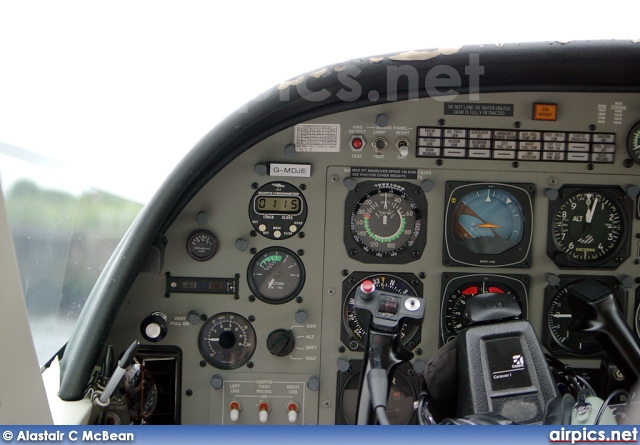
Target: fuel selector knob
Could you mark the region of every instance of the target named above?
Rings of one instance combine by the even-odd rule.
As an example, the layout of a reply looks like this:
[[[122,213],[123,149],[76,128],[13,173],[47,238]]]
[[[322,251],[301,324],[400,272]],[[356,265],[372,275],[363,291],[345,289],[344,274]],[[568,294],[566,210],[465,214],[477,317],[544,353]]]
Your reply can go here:
[[[295,346],[295,338],[291,330],[281,329],[276,329],[270,333],[267,339],[267,348],[274,356],[282,357],[290,354]]]

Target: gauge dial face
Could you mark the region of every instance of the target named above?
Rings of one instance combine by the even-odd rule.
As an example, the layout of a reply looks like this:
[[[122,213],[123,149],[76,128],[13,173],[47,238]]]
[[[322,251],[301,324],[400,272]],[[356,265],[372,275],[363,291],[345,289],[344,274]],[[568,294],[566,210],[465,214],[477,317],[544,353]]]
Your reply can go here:
[[[266,248],[255,255],[250,264],[247,275],[249,287],[256,296],[263,301],[272,304],[278,304],[287,302],[296,297],[304,285],[305,273],[304,267],[299,257],[290,250],[280,247]]]
[[[391,379],[391,386],[387,403],[387,408],[390,425],[406,425],[412,422],[415,412],[413,404],[419,392],[403,372],[396,368]],[[349,425],[356,425],[356,415],[359,399],[358,395],[360,386],[361,369],[350,375],[340,389],[339,404],[339,411],[343,422]]]
[[[509,276],[503,275],[461,275],[443,274],[443,294],[441,312],[441,344],[447,343],[455,338],[457,334],[463,327],[463,315],[465,311],[467,299],[475,295],[486,293],[495,293],[512,295],[521,307],[523,320],[527,318],[527,287],[525,283],[529,281],[529,275],[513,275]]]
[[[629,156],[638,164],[640,164],[640,122],[636,122],[632,127],[627,138],[627,148]]]
[[[187,251],[191,257],[198,261],[206,261],[213,257],[216,251],[217,245],[217,239],[211,232],[204,230],[197,230],[190,234],[187,243]]]
[[[463,246],[477,254],[490,254],[497,255],[517,245],[522,239],[524,231],[523,211],[519,203],[511,194],[504,190],[493,188],[486,188],[473,191],[465,195],[456,205],[453,217],[453,235],[456,240],[460,241]],[[488,241],[482,238],[491,238]]]
[[[343,303],[343,322],[347,337],[346,342],[343,337],[343,342],[352,350],[363,350],[365,345],[367,332],[367,320],[360,317],[354,306],[356,292],[361,283],[365,280],[370,280],[374,284],[376,289],[383,290],[404,295],[420,297],[415,289],[408,282],[396,275],[386,274],[378,274],[365,277],[351,287]],[[415,338],[419,330],[419,326],[402,324],[400,333],[401,337],[401,341],[412,349],[416,346],[410,344]]]
[[[445,221],[445,247],[443,253],[443,263],[448,266],[453,265],[465,265],[489,267],[530,267],[531,243],[532,199],[534,192],[534,184],[470,183],[449,181],[447,185],[448,194]]]
[[[255,331],[249,321],[240,315],[229,312],[223,312],[210,317],[203,325],[199,333],[198,344],[199,350],[204,360],[211,365],[217,368],[227,370],[239,368],[248,362],[254,353],[256,346],[256,336]]]
[[[568,304],[568,292],[570,284],[561,288],[550,300],[548,306],[545,316],[547,320],[547,326],[551,336],[560,347],[567,352],[574,355],[592,355],[602,351],[601,346],[590,333],[572,331],[568,328],[571,321],[571,311]]]
[[[368,262],[378,262],[383,259],[391,259],[395,262],[404,263],[418,259],[422,253],[426,239],[423,226],[426,219],[426,200],[422,191],[414,185],[403,183],[378,183],[365,182],[356,190],[363,190],[362,194],[350,194],[346,203],[346,211],[349,216],[348,226],[345,230],[345,243],[352,256],[359,261]],[[357,251],[364,251],[367,255],[357,255]]]
[[[561,267],[574,265],[580,267],[603,265],[614,258],[626,242],[627,234],[627,223],[628,219],[622,205],[614,196],[603,189],[576,189],[560,198],[560,203],[554,203],[550,232],[554,244],[549,256]]]

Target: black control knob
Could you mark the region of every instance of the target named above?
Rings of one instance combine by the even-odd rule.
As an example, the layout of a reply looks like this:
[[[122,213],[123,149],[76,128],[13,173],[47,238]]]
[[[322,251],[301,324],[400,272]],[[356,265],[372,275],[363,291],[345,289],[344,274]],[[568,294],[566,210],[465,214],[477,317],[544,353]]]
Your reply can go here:
[[[285,356],[291,353],[295,345],[295,338],[291,330],[277,329],[270,333],[267,339],[267,348],[272,354],[280,357]]]

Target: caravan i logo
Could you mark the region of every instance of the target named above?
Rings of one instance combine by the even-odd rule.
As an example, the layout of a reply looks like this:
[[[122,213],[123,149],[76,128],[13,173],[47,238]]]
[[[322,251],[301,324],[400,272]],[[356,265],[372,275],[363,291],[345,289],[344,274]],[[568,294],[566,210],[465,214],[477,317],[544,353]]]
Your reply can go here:
[[[520,369],[524,368],[525,365],[524,360],[524,356],[520,354],[519,354],[512,356],[512,369]]]

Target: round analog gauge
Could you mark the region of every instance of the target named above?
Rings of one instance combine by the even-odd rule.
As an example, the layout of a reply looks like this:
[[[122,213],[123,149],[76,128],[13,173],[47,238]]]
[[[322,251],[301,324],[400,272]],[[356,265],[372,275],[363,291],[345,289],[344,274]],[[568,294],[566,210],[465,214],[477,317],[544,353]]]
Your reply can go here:
[[[417,259],[421,254],[423,246],[420,246],[424,237],[423,230],[424,213],[426,213],[426,202],[423,192],[409,195],[407,188],[400,184],[383,183],[367,187],[363,185],[366,190],[349,210],[350,214],[349,230],[351,239],[359,249],[376,258],[390,258],[397,257],[408,249],[414,247],[416,254],[408,261]],[[420,209],[419,201],[424,211]]]
[[[418,395],[418,391],[403,371],[397,368],[393,374],[391,386],[387,403],[387,408],[390,425],[406,425],[412,423],[415,415],[413,404]],[[360,386],[360,381],[362,370],[360,369],[348,376],[346,380],[340,389],[339,404],[339,411],[343,422],[349,425],[356,425],[356,416],[359,399],[358,395]]]
[[[304,267],[299,257],[290,250],[280,247],[271,247],[263,250],[255,255],[251,262],[247,273],[249,286],[252,292],[261,300],[271,304],[278,304],[287,302],[297,296],[304,284],[305,274]]]
[[[640,305],[639,303],[636,307],[634,321],[634,325],[636,333],[637,336],[640,337]]]
[[[445,248],[443,254],[443,263],[448,266],[453,265],[467,265],[489,267],[507,266],[518,267],[530,267],[530,258],[533,184],[466,183],[462,182],[447,182],[447,189],[451,191],[448,196],[445,223]]]
[[[562,349],[571,354],[576,355],[592,355],[601,352],[602,348],[592,334],[584,332],[577,332],[569,329],[569,325],[571,321],[571,311],[568,304],[568,292],[570,285],[563,287],[553,295],[548,304],[547,310],[545,315],[547,320],[547,326],[552,338]]]
[[[640,164],[640,122],[636,122],[633,126],[630,131],[627,138],[627,149],[628,153],[633,160],[638,164]]]
[[[204,230],[197,230],[191,233],[187,241],[187,251],[191,257],[198,261],[206,261],[213,257],[216,251],[217,245],[217,239],[211,232]]]
[[[346,335],[343,335],[343,342],[352,350],[363,350],[365,345],[368,326],[368,320],[361,318],[356,310],[354,306],[356,292],[361,283],[366,280],[371,281],[377,290],[384,290],[399,294],[412,296],[421,298],[415,288],[402,278],[396,275],[386,274],[377,274],[364,277],[350,288],[343,303],[343,323]],[[411,342],[415,340],[420,327],[414,325],[402,324],[400,333],[402,343],[406,345],[411,349],[416,346]]]
[[[487,188],[473,191],[465,195],[456,205],[453,215],[453,237],[473,253],[497,255],[517,245],[522,239],[524,231],[523,212],[519,202],[507,191],[494,188]]]
[[[466,276],[449,282],[455,285],[454,289],[447,285],[443,299],[441,317],[441,339],[443,344],[454,339],[459,331],[463,328],[463,317],[465,310],[467,299],[475,295],[486,293],[493,293],[513,295],[520,306],[522,311],[522,318],[526,319],[527,313],[527,298],[525,285],[519,280],[512,278],[501,276],[488,277],[486,276]],[[518,291],[515,291],[512,287],[517,287]]]
[[[304,197],[298,188],[288,183],[282,182],[271,182],[262,186],[253,194],[249,207],[249,214],[252,225],[257,232],[266,237],[273,240],[290,238],[301,230],[306,220],[307,214],[307,206]]]
[[[229,312],[223,312],[210,317],[203,325],[199,333],[198,342],[199,351],[206,362],[217,368],[227,370],[239,368],[248,362],[254,353],[256,346],[256,335],[254,329],[248,320],[237,314]]]
[[[617,198],[605,188],[599,189],[571,188],[569,193],[561,193],[561,197],[556,202],[552,202],[554,211],[550,213],[551,222],[550,235],[552,239],[549,245],[550,257],[561,267],[565,266],[570,267],[606,266],[615,267],[628,256],[628,253],[620,254],[623,247],[628,249],[627,232],[628,211],[619,199],[626,199],[621,189]]]

